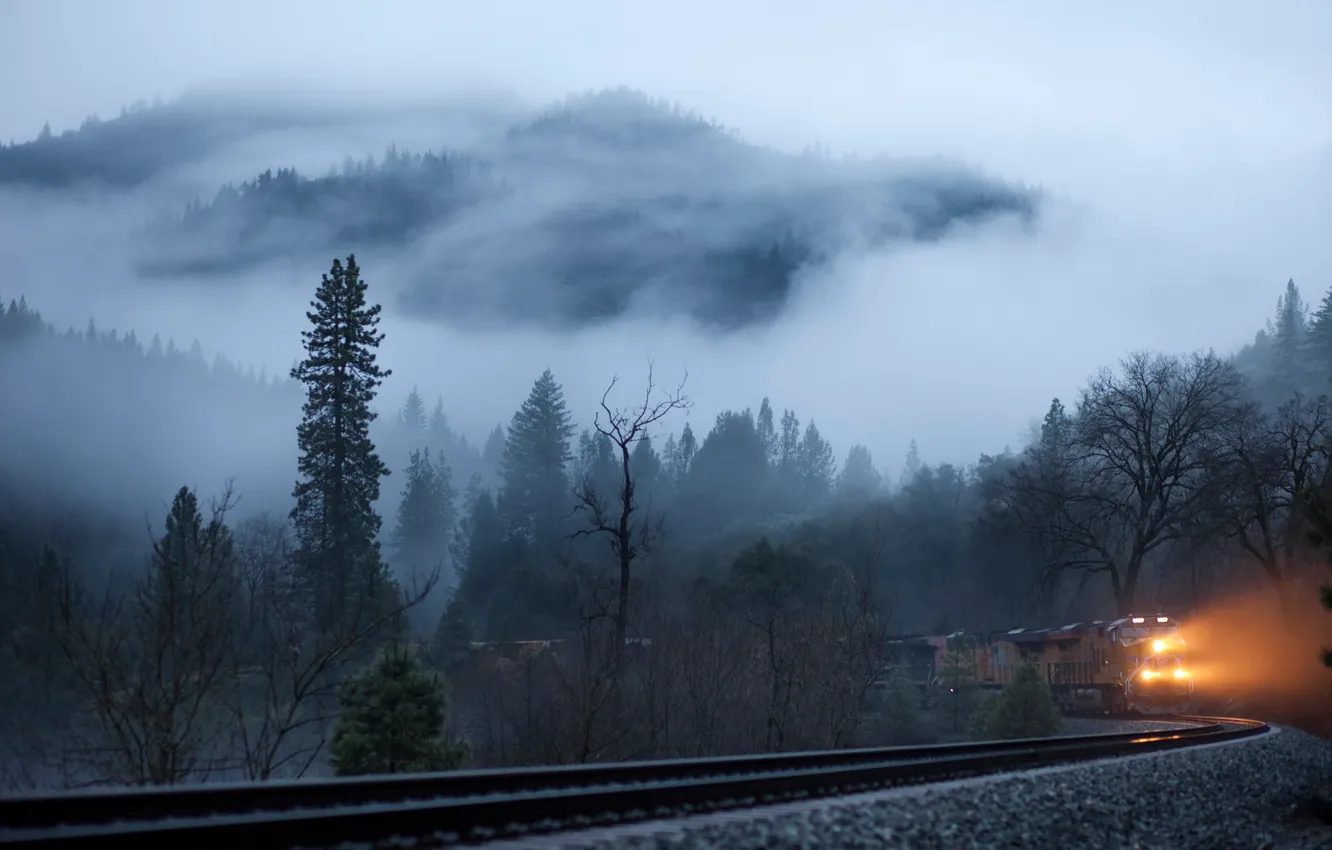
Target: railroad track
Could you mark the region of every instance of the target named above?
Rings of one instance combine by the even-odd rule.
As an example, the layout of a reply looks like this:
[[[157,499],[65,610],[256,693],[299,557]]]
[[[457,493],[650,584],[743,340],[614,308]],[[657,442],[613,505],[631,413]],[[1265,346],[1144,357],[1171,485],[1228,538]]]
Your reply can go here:
[[[1152,719],[1180,722],[1179,728],[1163,731],[913,747],[899,747],[557,767],[288,782],[219,784],[18,797],[0,800],[0,847],[84,850],[133,850],[167,841],[192,850],[281,850],[398,838],[426,840],[426,844],[479,842],[490,839],[854,792],[1082,760],[1127,755],[1264,734],[1269,728],[1261,722],[1234,718],[1176,717]]]

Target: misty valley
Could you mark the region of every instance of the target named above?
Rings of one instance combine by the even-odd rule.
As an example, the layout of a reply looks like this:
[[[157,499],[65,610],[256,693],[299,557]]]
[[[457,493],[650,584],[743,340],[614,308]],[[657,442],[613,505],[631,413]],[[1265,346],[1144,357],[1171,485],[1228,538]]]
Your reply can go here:
[[[567,335],[637,317],[685,320],[718,336],[756,333],[782,320],[806,277],[848,253],[951,240],[972,229],[1010,227],[1015,239],[1040,224],[1043,193],[949,165],[792,155],[747,142],[717,123],[623,88],[575,97],[539,112],[458,102],[412,118],[423,141],[441,127],[468,126],[465,141],[345,162],[324,172],[273,161],[236,176],[287,133],[327,134],[358,120],[335,108],[192,96],[0,147],[0,187],[19,207],[107,211],[103,228],[65,237],[116,246],[82,272],[113,299],[127,274],[141,287],[232,286],[244,275],[296,270],[307,312],[282,319],[304,353],[290,368],[176,342],[172,327],[62,327],[47,318],[41,269],[4,277],[0,321],[0,730],[0,782],[7,791],[388,773],[808,750],[1055,735],[1062,721],[1047,685],[1033,676],[987,692],[969,656],[952,643],[924,690],[897,653],[904,635],[957,636],[1167,612],[1185,622],[1226,619],[1210,651],[1295,658],[1258,684],[1216,675],[1198,698],[1233,715],[1264,711],[1327,733],[1317,636],[1326,634],[1332,522],[1332,289],[1312,308],[1294,281],[1273,288],[1277,306],[1248,345],[1232,353],[1135,350],[1087,377],[1074,398],[1053,398],[1021,445],[970,458],[925,458],[914,440],[890,458],[870,452],[886,423],[863,420],[857,442],[835,446],[819,428],[840,412],[786,407],[783,386],[736,386],[715,418],[692,417],[691,374],[647,359],[590,361],[583,371],[606,392],[597,405],[573,406],[551,364],[530,361],[530,392],[503,401],[513,415],[478,434],[455,423],[475,401],[424,383],[395,394],[384,383],[396,369],[422,374],[481,369],[471,357],[419,364],[387,346],[403,316],[441,328],[516,327]]]

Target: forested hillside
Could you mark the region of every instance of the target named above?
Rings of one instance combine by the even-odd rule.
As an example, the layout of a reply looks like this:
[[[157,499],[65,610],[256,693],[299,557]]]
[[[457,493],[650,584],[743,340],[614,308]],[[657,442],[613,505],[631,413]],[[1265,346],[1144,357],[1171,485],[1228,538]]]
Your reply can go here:
[[[863,446],[832,447],[819,432],[820,411],[788,411],[777,398],[740,399],[704,429],[684,418],[689,386],[674,375],[624,376],[601,410],[569,410],[556,375],[534,363],[532,391],[478,448],[448,427],[449,401],[414,391],[404,407],[377,415],[376,385],[394,365],[373,360],[380,338],[373,295],[350,260],[324,277],[300,368],[276,381],[169,343],[95,330],[57,332],[20,300],[0,314],[6,428],[0,443],[0,615],[6,700],[7,775],[15,783],[160,782],[237,775],[263,777],[326,770],[340,681],[365,666],[374,647],[414,634],[424,662],[449,680],[451,731],[481,765],[832,746],[924,736],[908,714],[878,732],[863,725],[866,693],[890,632],[999,628],[1165,609],[1184,618],[1239,589],[1252,588],[1294,613],[1326,570],[1306,534],[1302,502],[1326,482],[1332,294],[1311,317],[1292,281],[1267,326],[1231,360],[1212,354],[1134,353],[1090,377],[1076,399],[1053,401],[1037,434],[1020,451],[930,464],[910,446],[904,460],[873,458]],[[226,493],[224,466],[271,447],[277,467],[264,500],[248,505],[246,482]],[[171,481],[171,463],[182,453],[209,454],[219,474],[208,481]],[[501,662],[468,649],[471,641],[556,641]],[[148,659],[139,643],[173,635],[175,659]],[[323,416],[335,386],[356,400],[339,421]],[[147,490],[162,507],[145,536],[141,511]],[[326,383],[337,368],[357,369],[357,384]],[[299,422],[300,469],[289,460]],[[188,714],[183,699],[209,708]]]
[[[390,306],[457,326],[530,324],[563,327],[600,323],[641,310],[684,316],[719,330],[734,330],[770,322],[784,309],[802,271],[815,270],[850,249],[946,239],[959,229],[1007,217],[1030,225],[1041,205],[1039,192],[939,162],[834,160],[823,155],[792,155],[747,142],[717,123],[626,88],[576,96],[525,116],[467,146],[434,145],[413,151],[394,143],[380,156],[347,157],[336,167],[305,173],[283,160],[189,201],[145,190],[133,198],[128,273],[166,286],[204,279],[224,286],[269,269],[312,265],[349,245],[367,256],[392,257],[396,293]],[[208,100],[134,110],[108,122],[90,121],[79,130],[0,148],[0,181],[39,187],[47,200],[68,187],[123,192],[173,168],[197,185],[199,161],[253,137],[294,127],[334,137],[348,116],[307,108],[291,111],[227,101],[210,111]],[[361,119],[371,125],[382,116],[372,112]]]

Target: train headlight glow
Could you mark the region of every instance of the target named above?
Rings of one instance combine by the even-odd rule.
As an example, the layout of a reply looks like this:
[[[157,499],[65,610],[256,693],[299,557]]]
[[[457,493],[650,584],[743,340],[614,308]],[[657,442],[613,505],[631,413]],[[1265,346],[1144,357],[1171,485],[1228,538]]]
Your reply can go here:
[[[1145,680],[1149,680],[1158,676],[1157,672],[1150,670],[1142,670],[1139,677]]]
[[[1158,639],[1153,641],[1152,650],[1155,653],[1159,653],[1164,651],[1166,647],[1166,642],[1162,640]]]
[[[1189,674],[1183,669],[1176,669],[1174,672],[1174,677],[1177,679],[1183,679],[1188,678]]]

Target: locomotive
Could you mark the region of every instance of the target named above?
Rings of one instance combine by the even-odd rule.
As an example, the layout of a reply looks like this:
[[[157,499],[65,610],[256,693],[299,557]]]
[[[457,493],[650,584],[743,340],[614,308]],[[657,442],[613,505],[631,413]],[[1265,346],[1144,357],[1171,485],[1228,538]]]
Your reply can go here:
[[[1060,710],[1065,713],[1144,714],[1189,713],[1195,685],[1187,664],[1188,650],[1177,620],[1161,613],[1047,628],[1016,628],[1003,631],[901,636],[886,641],[889,670],[914,683],[928,702],[947,684],[949,664],[956,666],[959,660],[974,671],[974,685],[983,690],[999,690],[1011,681],[1015,670],[1025,664],[1034,665],[1040,678],[1047,683]],[[948,659],[949,653],[959,653],[961,658]]]

